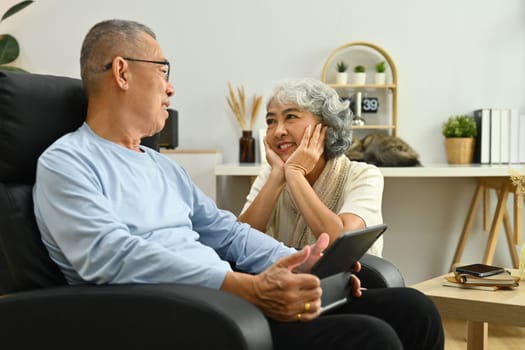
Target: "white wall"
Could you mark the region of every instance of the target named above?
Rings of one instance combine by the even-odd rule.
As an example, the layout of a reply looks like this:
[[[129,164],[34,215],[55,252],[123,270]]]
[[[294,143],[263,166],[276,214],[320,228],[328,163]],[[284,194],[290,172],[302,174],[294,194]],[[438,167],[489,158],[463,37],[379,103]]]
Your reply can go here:
[[[186,149],[196,148],[223,149],[225,162],[237,161],[240,130],[226,104],[227,82],[237,85],[243,84],[248,94],[256,93],[267,95],[276,81],[286,77],[310,76],[319,78],[326,58],[336,47],[352,41],[369,41],[386,49],[395,61],[399,72],[399,135],[407,140],[420,154],[423,162],[445,162],[445,157],[440,125],[450,114],[467,113],[484,106],[515,106],[525,113],[525,2],[521,0],[436,0],[432,1],[406,0],[393,1],[385,0],[352,1],[346,0],[269,0],[265,1],[247,0],[184,0],[136,2],[125,0],[72,1],[48,0],[38,1],[0,24],[0,31],[15,35],[21,43],[22,52],[17,64],[33,72],[79,76],[78,60],[81,41],[91,26],[99,20],[118,17],[137,20],[150,26],[157,34],[166,55],[173,63],[172,81],[177,89],[171,105],[180,110],[180,147]],[[20,0],[2,0],[0,7],[1,13]],[[216,125],[211,136],[203,125]],[[256,126],[263,127],[263,111]]]
[[[137,20],[152,27],[172,64],[172,79],[177,91],[171,105],[180,111],[180,148],[223,149],[225,162],[237,162],[240,130],[226,104],[227,82],[237,85],[243,84],[248,94],[268,94],[275,82],[283,78],[308,76],[319,78],[326,58],[336,47],[352,41],[368,41],[383,47],[396,62],[399,76],[399,134],[419,152],[423,163],[445,162],[443,141],[440,131],[441,124],[449,115],[469,112],[480,107],[516,107],[525,113],[525,2],[521,0],[427,0],[372,0],[364,1],[334,0],[220,0],[183,0],[136,2],[124,0],[59,1],[61,0],[38,1],[0,24],[0,33],[9,33],[19,39],[22,49],[17,65],[36,73],[47,73],[79,77],[79,52],[82,39],[92,25],[102,19],[121,18]],[[409,283],[446,271],[474,188],[471,182],[442,182],[431,185],[402,179],[385,181],[385,221],[392,226],[385,238],[385,255],[401,267]],[[482,258],[483,235],[478,232],[467,256]],[[496,261],[508,265],[504,244],[499,243]],[[1,13],[20,0],[1,0]],[[263,111],[255,128],[263,127]]]

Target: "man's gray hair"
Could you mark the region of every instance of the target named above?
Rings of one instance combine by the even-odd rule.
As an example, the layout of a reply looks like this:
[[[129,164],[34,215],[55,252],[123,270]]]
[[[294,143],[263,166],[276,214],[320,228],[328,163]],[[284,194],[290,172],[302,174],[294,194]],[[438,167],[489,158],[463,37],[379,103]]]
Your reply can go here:
[[[141,34],[145,33],[156,39],[154,32],[149,27],[134,21],[114,19],[102,21],[94,25],[87,34],[82,44],[80,59],[81,76],[87,95],[96,89],[98,80],[106,64],[110,63],[116,56],[132,56],[144,48]]]

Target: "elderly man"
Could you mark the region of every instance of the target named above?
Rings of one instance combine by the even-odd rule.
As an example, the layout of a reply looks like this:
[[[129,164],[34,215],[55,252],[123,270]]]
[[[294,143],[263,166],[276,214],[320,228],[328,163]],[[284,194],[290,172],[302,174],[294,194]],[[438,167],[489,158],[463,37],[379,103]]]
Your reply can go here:
[[[195,186],[184,169],[159,153],[139,145],[141,138],[154,134],[163,128],[174,87],[169,81],[170,65],[153,33],[148,27],[132,21],[111,20],[98,23],[89,31],[83,42],[81,54],[81,76],[88,99],[88,109],[85,123],[77,130],[60,138],[43,153],[39,160],[34,191],[35,213],[44,244],[70,284],[92,283],[103,284],[134,283],[178,283],[199,285],[231,292],[258,306],[268,318],[275,348],[386,349],[442,349],[443,333],[439,316],[434,306],[425,296],[409,288],[368,291],[361,297],[360,283],[355,277],[352,281],[352,290],[356,300],[330,313],[321,315],[321,291],[319,278],[305,272],[318,260],[328,243],[328,235],[322,234],[315,244],[306,247],[299,252],[240,222],[231,213],[221,210]],[[234,261],[239,272],[231,270],[229,261]]]

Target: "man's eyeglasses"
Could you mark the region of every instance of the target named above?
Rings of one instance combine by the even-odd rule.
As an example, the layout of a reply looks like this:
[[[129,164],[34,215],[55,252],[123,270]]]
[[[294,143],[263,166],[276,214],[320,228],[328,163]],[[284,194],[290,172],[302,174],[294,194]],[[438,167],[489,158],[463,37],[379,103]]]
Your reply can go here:
[[[150,63],[154,64],[165,65],[166,67],[165,77],[166,81],[169,81],[170,69],[170,63],[168,60],[160,61],[147,60],[128,57],[121,57],[125,60],[135,62],[139,62]],[[103,66],[104,70],[109,70],[112,66],[112,62],[111,62]]]

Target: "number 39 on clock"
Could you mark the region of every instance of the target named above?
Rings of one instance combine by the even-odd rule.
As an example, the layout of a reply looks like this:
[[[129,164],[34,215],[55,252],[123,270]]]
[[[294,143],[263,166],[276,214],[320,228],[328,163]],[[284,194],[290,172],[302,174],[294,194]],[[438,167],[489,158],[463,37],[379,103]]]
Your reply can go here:
[[[363,97],[362,102],[362,112],[365,113],[376,113],[378,112],[379,104],[378,98],[374,97]]]

